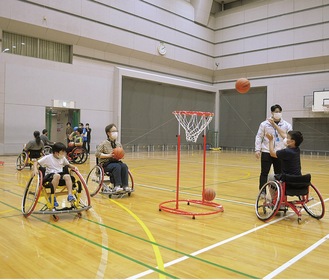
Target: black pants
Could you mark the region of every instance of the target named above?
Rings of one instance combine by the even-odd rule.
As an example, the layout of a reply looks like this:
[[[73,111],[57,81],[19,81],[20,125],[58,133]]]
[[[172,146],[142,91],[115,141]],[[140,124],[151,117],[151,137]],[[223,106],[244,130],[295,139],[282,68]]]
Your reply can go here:
[[[274,174],[278,174],[282,173],[281,168],[281,164],[279,159],[277,158],[271,157],[270,153],[262,152],[261,155],[261,172],[259,180],[259,189],[267,182],[270,169],[273,163]]]

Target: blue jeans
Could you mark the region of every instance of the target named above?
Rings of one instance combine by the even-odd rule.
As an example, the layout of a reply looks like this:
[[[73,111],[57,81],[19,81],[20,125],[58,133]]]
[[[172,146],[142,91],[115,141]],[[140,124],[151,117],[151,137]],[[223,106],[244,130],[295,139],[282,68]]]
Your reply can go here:
[[[127,187],[128,185],[128,166],[124,163],[120,161],[116,162],[112,162],[103,167],[106,174],[108,172],[112,174],[115,186],[120,186]]]

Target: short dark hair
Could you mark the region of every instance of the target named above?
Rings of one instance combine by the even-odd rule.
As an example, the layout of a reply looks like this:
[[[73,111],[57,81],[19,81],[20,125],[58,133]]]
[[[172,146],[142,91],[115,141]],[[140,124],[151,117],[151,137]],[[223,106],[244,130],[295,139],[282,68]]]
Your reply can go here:
[[[66,147],[65,144],[64,144],[60,142],[57,142],[53,145],[52,150],[53,153],[62,151],[66,151]]]
[[[116,125],[112,123],[113,124],[110,124],[105,127],[105,132],[107,136],[107,134],[113,127],[116,127]]]
[[[75,131],[78,131],[81,135],[83,133],[83,129],[81,128],[79,128]]]
[[[288,134],[290,135],[291,139],[295,141],[296,148],[297,146],[298,148],[303,141],[303,136],[301,132],[299,131],[289,131]]]
[[[282,112],[282,107],[280,105],[276,104],[272,106],[271,107],[271,112],[274,112],[277,108],[281,111],[279,112]]]
[[[67,125],[70,125],[71,127],[71,122],[67,122],[66,126]]]
[[[42,132],[42,134],[44,134],[48,132],[47,129],[43,129]]]

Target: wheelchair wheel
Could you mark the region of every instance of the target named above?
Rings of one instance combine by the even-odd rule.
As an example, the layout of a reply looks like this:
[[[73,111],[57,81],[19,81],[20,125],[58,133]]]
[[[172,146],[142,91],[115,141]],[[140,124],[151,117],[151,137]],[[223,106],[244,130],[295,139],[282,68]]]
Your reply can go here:
[[[104,179],[104,175],[102,167],[98,166],[100,165],[95,165],[89,173],[86,180],[86,184],[87,186],[91,197],[95,196],[100,190]]]
[[[303,204],[303,207],[308,214],[314,218],[319,219],[320,219],[324,216],[325,212],[325,205],[322,197],[319,191],[316,187],[311,184],[310,184],[309,188],[309,192],[308,195],[300,196],[299,199],[305,201],[305,204]]]
[[[42,174],[40,171],[38,176],[33,175],[30,179],[26,186],[22,201],[22,212],[25,217],[28,217],[34,210],[38,202],[42,188],[41,184],[42,178]]]
[[[262,187],[257,197],[255,205],[255,209],[257,217],[261,220],[266,221],[270,220],[272,218],[276,215],[279,210],[279,208],[281,201],[281,186],[279,182],[277,181],[269,181]]]
[[[72,150],[71,155],[72,162],[77,164],[81,164],[85,163],[88,158],[88,154],[86,150],[83,148],[77,147]]]
[[[76,189],[73,190],[73,192],[76,198],[75,206],[77,209],[81,209],[89,207],[91,203],[90,202],[90,194],[88,188],[84,179],[80,173],[74,170],[72,170],[72,173],[73,175],[76,179],[77,184],[76,185]]]
[[[28,159],[28,154],[24,151],[20,154],[19,155],[16,160],[16,168],[19,172],[20,171],[27,165]]]
[[[47,155],[52,153],[52,147],[48,145],[46,146],[45,146],[43,151],[44,155]]]
[[[134,188],[134,182],[132,174],[129,170],[128,168],[128,185],[133,192]],[[128,195],[129,197],[131,194],[131,192],[129,192]]]

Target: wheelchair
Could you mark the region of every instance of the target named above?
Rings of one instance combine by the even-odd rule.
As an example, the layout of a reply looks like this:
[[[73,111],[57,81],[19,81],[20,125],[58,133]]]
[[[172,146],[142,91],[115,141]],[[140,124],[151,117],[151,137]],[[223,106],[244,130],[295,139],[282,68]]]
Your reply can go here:
[[[44,145],[43,154],[45,155],[52,154],[52,146],[48,145],[46,145],[45,147]]]
[[[259,219],[266,222],[273,218],[279,211],[284,211],[284,216],[290,207],[298,216],[298,223],[300,223],[303,209],[312,217],[316,219],[322,219],[325,213],[325,204],[320,192],[311,182],[311,177],[310,173],[305,175],[284,175],[280,178],[268,182],[262,186],[256,200],[255,207],[256,214]]]
[[[72,149],[73,150],[67,153],[67,158],[70,163],[82,164],[85,163],[88,158],[88,154],[87,150],[83,147],[76,147]]]
[[[29,166],[31,170],[34,161],[43,156],[43,152],[42,150],[28,151],[23,150],[18,156],[16,160],[16,169],[19,171],[23,170],[25,167]]]
[[[102,164],[96,164],[90,171],[87,177],[86,182],[91,197],[95,196],[99,191],[101,194],[108,195],[110,199],[114,196],[121,198],[126,195],[131,196],[131,193],[134,192],[134,182],[133,177],[130,171],[128,169],[128,186],[130,189],[129,191],[115,192],[114,189],[114,182],[112,174],[104,171]]]
[[[70,174],[72,181],[72,195],[75,196],[76,200],[72,202],[68,202],[67,199],[68,192],[64,180],[60,180],[60,183],[55,192],[53,185],[49,182],[43,183],[43,180],[45,172],[45,168],[41,167],[40,166],[38,175],[32,175],[27,184],[23,195],[21,209],[25,218],[29,217],[32,213],[37,214],[48,214],[52,215],[55,222],[59,220],[58,214],[69,213],[77,213],[78,217],[82,216],[81,212],[89,210],[91,207],[89,192],[84,179],[78,171],[72,170],[69,172],[67,167],[65,173]],[[58,207],[54,207],[54,197],[55,195],[59,205]]]

